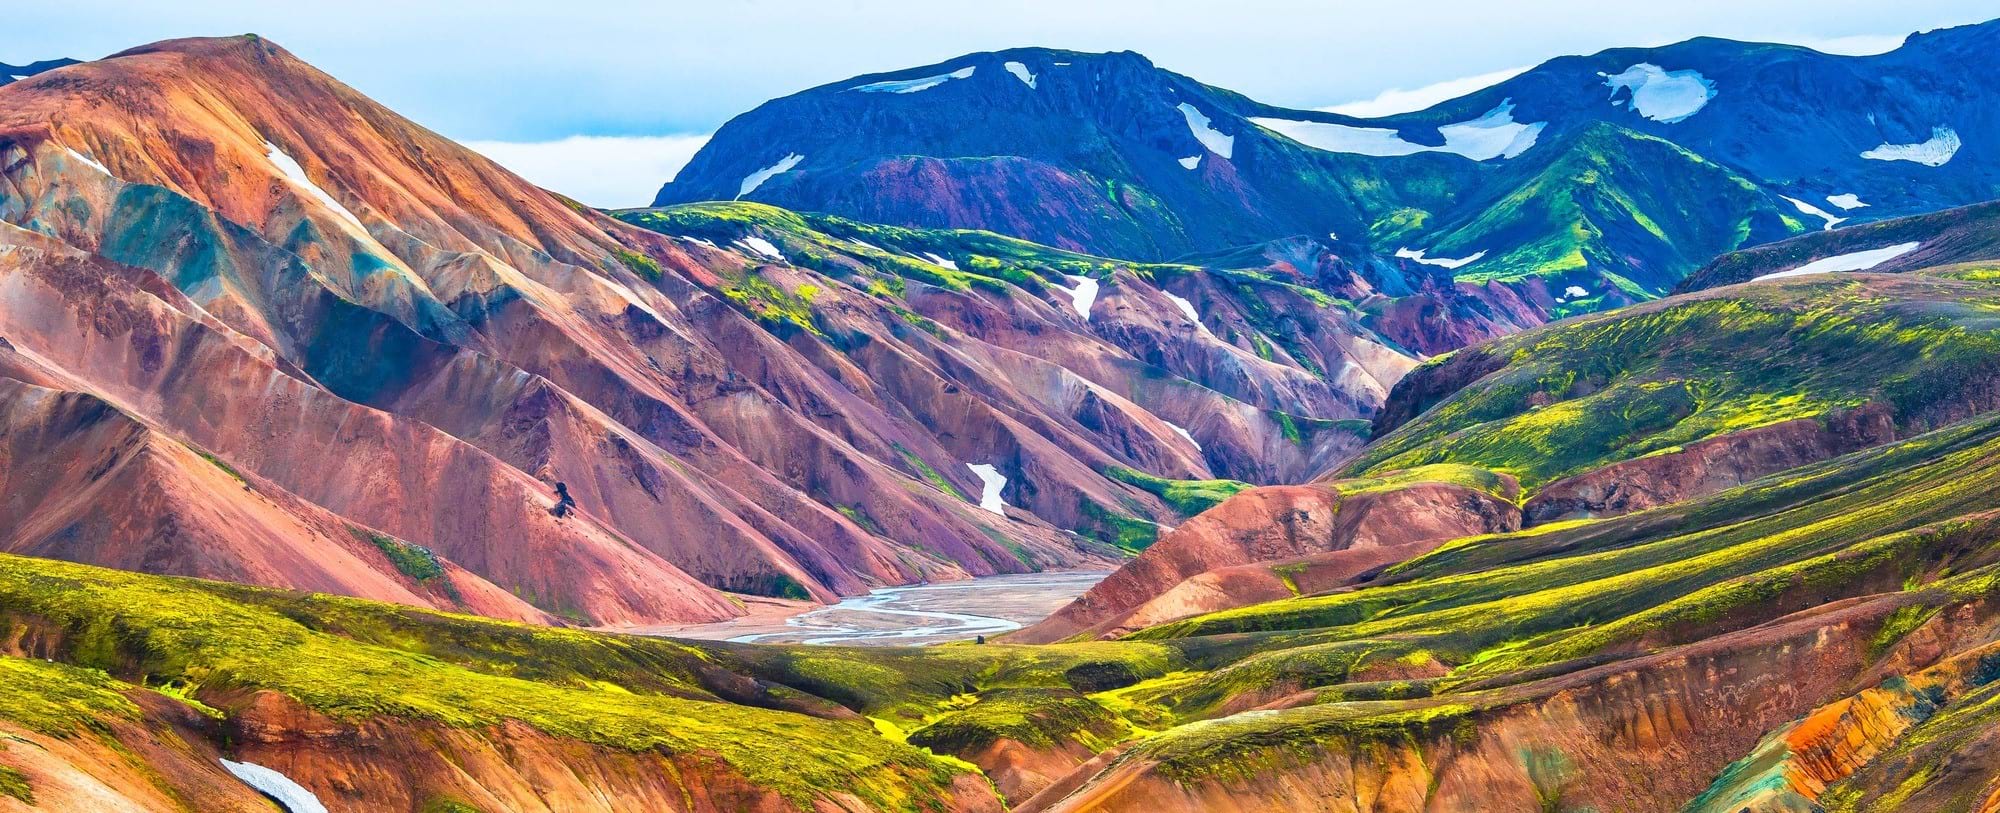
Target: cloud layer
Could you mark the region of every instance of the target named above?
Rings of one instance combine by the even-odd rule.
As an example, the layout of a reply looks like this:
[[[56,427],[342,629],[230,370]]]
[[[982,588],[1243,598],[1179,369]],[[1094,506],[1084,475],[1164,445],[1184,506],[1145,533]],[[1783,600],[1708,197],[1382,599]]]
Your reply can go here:
[[[671,179],[709,139],[709,135],[670,135],[666,136],[573,136],[551,142],[469,141],[466,146],[490,158],[529,181],[596,208],[621,208],[647,206],[662,183]]]

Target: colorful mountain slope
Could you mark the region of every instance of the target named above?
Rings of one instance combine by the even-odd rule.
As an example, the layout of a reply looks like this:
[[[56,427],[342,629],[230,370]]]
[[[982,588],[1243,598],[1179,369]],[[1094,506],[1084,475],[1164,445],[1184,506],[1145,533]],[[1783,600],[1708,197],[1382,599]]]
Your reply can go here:
[[[1458,538],[1325,591],[1174,621],[1110,642],[1032,646],[1000,643],[900,649],[697,644],[514,624],[349,599],[125,573],[41,559],[0,556],[0,669],[16,690],[0,701],[9,794],[59,808],[89,797],[137,809],[232,809],[256,801],[218,760],[272,767],[326,803],[413,812],[448,802],[476,810],[746,809],[953,810],[1287,810],[1345,798],[1357,809],[1785,809],[1770,804],[1941,811],[1975,809],[1996,790],[1982,751],[1994,678],[1995,576],[2000,560],[2000,421],[1989,413],[1680,502],[1625,514]],[[1981,278],[1927,273],[1846,278],[1857,320],[1891,322],[1931,289],[1972,302]],[[1463,468],[1337,484],[1349,502],[1447,481],[1493,488],[1506,481]],[[1698,305],[1726,293],[1768,309],[1767,289],[1810,303],[1828,283],[1795,281],[1730,288],[1692,299]],[[1666,347],[1715,328],[1689,321],[1645,332]],[[1909,325],[1856,340],[1894,350]],[[1975,346],[1980,335],[1961,325],[1930,329]],[[1838,380],[1843,358],[1812,352]],[[1601,318],[1545,330],[1602,330]]]
[[[1111,562],[1190,513],[1162,483],[1302,481],[1347,459],[1391,385],[1425,350],[1501,330],[1504,320],[1446,331],[1410,314],[1464,298],[1448,281],[1386,293],[1346,267],[1355,301],[1328,295],[1272,269],[1133,263],[1064,251],[985,233],[892,228],[747,204],[713,204],[621,213],[636,228],[542,190],[371,102],[264,40],[244,37],[161,43],[8,86],[0,117],[0,278],[7,280],[0,334],[35,373],[8,374],[27,384],[102,401],[163,439],[196,448],[318,517],[265,544],[311,552],[334,519],[432,555],[526,604],[502,611],[604,625],[706,620],[742,612],[718,590],[824,601],[879,585]],[[310,566],[292,573],[237,544],[206,562],[160,555],[171,571],[401,600],[400,587],[331,581]],[[9,541],[98,563],[146,567],[147,558],[109,543],[63,547],[40,537]],[[67,470],[69,461],[24,457],[11,471]],[[576,499],[577,515],[552,515],[556,482]],[[436,605],[500,612],[507,603]]]

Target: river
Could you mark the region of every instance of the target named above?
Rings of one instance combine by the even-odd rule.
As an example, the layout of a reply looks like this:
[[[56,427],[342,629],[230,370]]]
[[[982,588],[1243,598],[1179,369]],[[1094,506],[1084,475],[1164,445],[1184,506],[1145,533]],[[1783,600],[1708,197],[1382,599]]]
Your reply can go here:
[[[898,646],[923,645],[1001,634],[1040,621],[1103,579],[1109,571],[1087,571],[996,576],[949,582],[882,588],[826,606],[789,604],[790,615],[759,612],[745,618],[652,631],[674,637],[753,643],[787,643]]]

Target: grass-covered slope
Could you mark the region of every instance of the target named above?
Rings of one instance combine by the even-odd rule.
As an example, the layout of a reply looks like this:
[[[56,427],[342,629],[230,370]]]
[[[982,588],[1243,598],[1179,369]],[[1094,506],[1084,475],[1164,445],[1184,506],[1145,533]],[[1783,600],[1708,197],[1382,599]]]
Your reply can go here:
[[[1427,250],[1432,256],[1465,257],[1484,251],[1484,256],[1456,271],[1459,279],[1472,282],[1540,280],[1554,299],[1550,314],[1557,317],[1591,312],[1658,297],[1710,258],[1722,252],[1799,233],[1806,228],[1779,198],[1730,170],[1669,141],[1607,124],[1596,124],[1507,168],[1501,194],[1457,221],[1447,223],[1430,234]]]
[[[1151,781],[1178,783],[1213,805],[1236,799],[1253,806],[1284,797],[1285,777],[1323,776],[1338,792],[1389,792],[1380,782],[1431,783],[1433,798],[1477,799],[1490,806],[1535,790],[1547,758],[1559,758],[1567,803],[1604,809],[1670,809],[1694,797],[1731,761],[1748,753],[1763,731],[1852,692],[1850,681],[1881,680],[1986,640],[2000,558],[2000,420],[1986,417],[1770,478],[1683,506],[1462,540],[1389,570],[1370,587],[1216,613],[1146,630],[1133,637],[1157,641],[1252,640],[1257,654],[1155,691],[1147,699],[1183,715],[1226,713],[1264,702],[1282,709],[1175,728],[1143,741],[1101,776],[1103,810],[1129,810]],[[1940,730],[1955,738],[1935,747],[1927,734],[1896,748],[1939,758],[1964,744],[1989,692],[1936,695]],[[1636,786],[1618,765],[1646,765],[1653,781]],[[1315,773],[1349,760],[1359,763],[1353,775]],[[1841,800],[1866,797],[1877,791],[1842,790]],[[1909,769],[1891,761],[1883,769],[1907,778]],[[1913,649],[1898,647],[1920,627]],[[1916,786],[1937,774],[1917,770]]]
[[[0,723],[55,737],[117,738],[131,734],[113,723],[160,718],[167,706],[224,722],[256,720],[259,755],[305,745],[315,735],[270,722],[258,697],[272,692],[331,722],[378,732],[375,736],[482,737],[505,743],[513,725],[606,754],[646,754],[720,764],[720,778],[798,805],[846,794],[875,809],[942,810],[962,803],[964,764],[940,760],[883,734],[861,714],[889,720],[891,729],[916,728],[949,713],[953,696],[1003,689],[1070,691],[1075,674],[1107,669],[1137,679],[1164,674],[1182,661],[1173,649],[1157,645],[1115,644],[1028,648],[994,645],[894,651],[686,644],[667,640],[528,626],[351,599],[125,573],[41,559],[0,556],[0,635],[18,657],[0,657]],[[387,804],[374,778],[354,779],[357,804]],[[516,770],[533,769],[535,754],[511,757]],[[369,752],[335,749],[343,760],[369,760]],[[293,776],[327,795],[314,773]],[[1100,721],[1086,726],[1112,737],[1120,730]],[[417,777],[415,781],[450,784],[450,777]],[[226,737],[206,746],[232,753]],[[471,782],[489,777],[473,766]]]
[[[1991,315],[2000,304],[2000,288],[1969,271],[1898,276],[1810,277],[1771,282],[1674,299],[1549,326],[1454,354],[1420,368],[1398,388],[1396,398],[1430,408],[1377,440],[1348,469],[1357,474],[1449,461],[1515,474],[1527,490],[1614,462],[1675,451],[1685,444],[1793,419],[1826,419],[1834,413],[1878,404],[1904,430],[1923,429],[1984,403],[2000,347],[2000,328]]]

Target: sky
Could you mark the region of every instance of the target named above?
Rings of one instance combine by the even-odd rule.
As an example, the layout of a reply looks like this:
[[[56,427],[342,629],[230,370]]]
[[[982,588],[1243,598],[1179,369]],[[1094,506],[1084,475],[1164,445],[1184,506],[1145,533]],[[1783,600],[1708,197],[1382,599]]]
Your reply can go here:
[[[60,56],[90,59],[166,38],[258,33],[414,120],[479,150],[536,182],[599,206],[639,206],[727,119],[772,98],[860,74],[929,64],[969,52],[1024,46],[1139,51],[1163,67],[1275,104],[1372,116],[1414,109],[1484,86],[1549,58],[1624,46],[1661,45],[1700,35],[1795,43],[1846,54],[1888,51],[1910,32],[1981,21],[1997,14],[1991,0],[1928,0],[1894,3],[1841,0],[1670,0],[1613,4],[1595,0],[1227,0],[675,0],[572,2],[364,0],[309,4],[252,0],[69,0],[14,4],[0,28],[0,61],[16,64]]]

